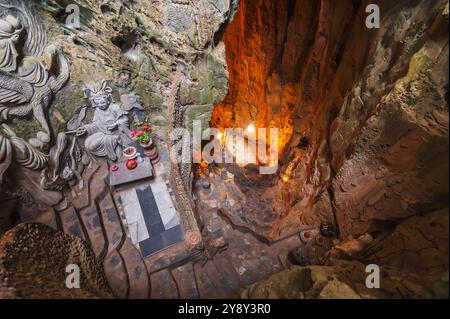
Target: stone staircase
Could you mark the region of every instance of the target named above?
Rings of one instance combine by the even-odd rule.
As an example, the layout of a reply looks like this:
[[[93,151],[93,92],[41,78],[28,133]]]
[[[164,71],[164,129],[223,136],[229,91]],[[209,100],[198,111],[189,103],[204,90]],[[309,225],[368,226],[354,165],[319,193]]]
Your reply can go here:
[[[85,181],[89,181],[80,193],[71,201],[72,205],[61,211],[56,213],[58,228],[64,232],[82,238],[90,244],[97,258],[102,261],[106,277],[117,298],[150,298],[150,282],[146,267],[140,252],[131,242],[127,235],[111,193],[105,181],[108,175],[107,163],[103,161],[98,164],[92,163],[83,174]]]

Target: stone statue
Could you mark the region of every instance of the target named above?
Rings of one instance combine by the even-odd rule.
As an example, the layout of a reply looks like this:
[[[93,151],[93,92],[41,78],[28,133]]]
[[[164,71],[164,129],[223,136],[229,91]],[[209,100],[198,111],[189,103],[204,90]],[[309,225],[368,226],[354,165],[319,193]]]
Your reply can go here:
[[[112,95],[112,89],[107,85],[106,81],[102,81],[99,88],[86,88],[84,94],[90,100],[91,106],[95,108],[95,111],[92,123],[79,127],[76,131],[77,136],[87,135],[85,142],[85,147],[88,152],[95,156],[106,157],[112,161],[116,161],[122,157],[122,146],[125,146],[131,142],[128,118],[128,112],[122,109],[118,104],[114,103]]]

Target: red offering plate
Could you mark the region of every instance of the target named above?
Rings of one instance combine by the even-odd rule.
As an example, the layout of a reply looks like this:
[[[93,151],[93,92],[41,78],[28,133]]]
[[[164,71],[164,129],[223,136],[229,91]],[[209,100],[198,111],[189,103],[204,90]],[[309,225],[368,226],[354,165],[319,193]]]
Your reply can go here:
[[[125,165],[127,168],[127,169],[131,170],[136,168],[138,164],[136,160],[132,159],[130,159],[126,161]]]

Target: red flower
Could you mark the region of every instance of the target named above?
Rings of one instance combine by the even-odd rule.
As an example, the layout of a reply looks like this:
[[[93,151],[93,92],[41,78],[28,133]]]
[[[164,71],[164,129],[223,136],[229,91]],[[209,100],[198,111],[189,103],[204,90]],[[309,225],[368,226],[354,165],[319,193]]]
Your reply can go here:
[[[132,124],[132,127],[133,131],[131,135],[132,138],[136,140],[141,140],[143,141],[148,139],[151,135],[153,131],[149,121],[150,121],[150,117],[146,117],[143,121],[139,121]]]
[[[148,131],[151,131],[151,126],[147,125],[141,125],[139,128],[142,130],[150,132]]]

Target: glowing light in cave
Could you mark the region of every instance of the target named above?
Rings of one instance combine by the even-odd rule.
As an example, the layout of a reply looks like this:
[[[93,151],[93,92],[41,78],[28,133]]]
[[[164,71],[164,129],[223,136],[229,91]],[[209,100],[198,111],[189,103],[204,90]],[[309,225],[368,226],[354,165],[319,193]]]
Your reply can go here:
[[[246,129],[247,134],[248,133],[252,133],[251,134],[255,133],[255,125],[253,124],[249,124]]]
[[[281,174],[280,176],[282,181],[286,183],[289,181],[291,176],[294,169],[298,164],[300,156],[291,161],[287,167]]]
[[[269,167],[274,167],[278,166],[278,160],[270,156],[264,155],[260,155],[258,154],[259,157],[258,158],[259,164],[262,165]]]
[[[278,161],[276,160],[271,159],[268,166],[270,167],[274,167],[278,165]]]
[[[225,143],[225,132],[218,132],[216,136],[216,139],[220,141],[223,146]]]

